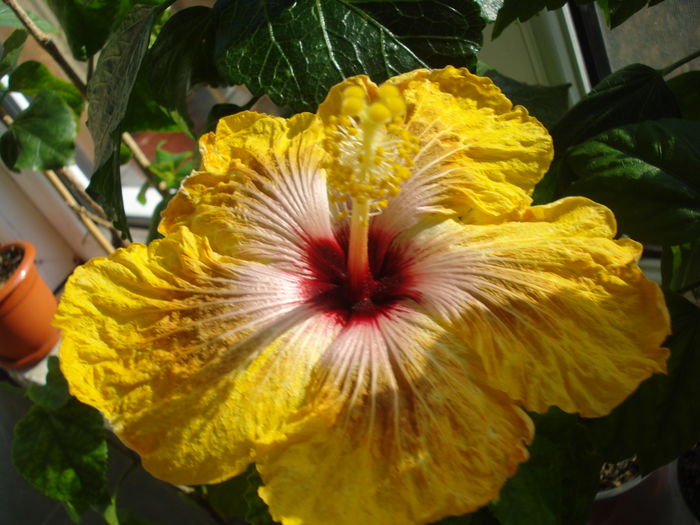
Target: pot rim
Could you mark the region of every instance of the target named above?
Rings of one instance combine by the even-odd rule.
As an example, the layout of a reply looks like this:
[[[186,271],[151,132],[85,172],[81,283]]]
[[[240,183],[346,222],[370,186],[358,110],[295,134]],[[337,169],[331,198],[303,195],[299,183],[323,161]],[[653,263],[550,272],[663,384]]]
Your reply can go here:
[[[32,243],[25,241],[14,241],[0,245],[0,251],[13,246],[18,246],[24,249],[24,253],[21,262],[6,282],[0,288],[0,302],[12,293],[17,287],[29,274],[32,269],[36,254],[36,249]]]

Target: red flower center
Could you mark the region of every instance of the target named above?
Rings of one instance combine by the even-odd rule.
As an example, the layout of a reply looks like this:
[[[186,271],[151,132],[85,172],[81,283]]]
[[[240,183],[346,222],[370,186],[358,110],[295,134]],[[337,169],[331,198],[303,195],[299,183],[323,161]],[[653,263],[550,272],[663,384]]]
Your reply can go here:
[[[356,286],[351,283],[347,268],[348,238],[347,231],[337,232],[335,238],[326,238],[314,239],[309,242],[307,252],[307,266],[310,270],[311,278],[305,281],[305,293],[315,307],[334,317],[343,324],[351,322],[370,322],[378,316],[387,313],[401,300],[410,299],[418,300],[418,295],[413,287],[414,279],[410,270],[410,257],[405,246],[398,244],[385,234],[370,228],[368,239],[369,270]]]

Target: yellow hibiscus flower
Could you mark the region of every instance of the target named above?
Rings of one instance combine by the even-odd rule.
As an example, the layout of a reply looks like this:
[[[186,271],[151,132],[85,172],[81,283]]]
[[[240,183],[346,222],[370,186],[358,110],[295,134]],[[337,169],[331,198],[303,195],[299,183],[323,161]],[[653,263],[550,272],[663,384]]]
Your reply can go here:
[[[473,511],[496,497],[505,481],[527,457],[534,427],[523,409],[544,413],[551,405],[589,417],[606,415],[646,378],[665,369],[668,350],[659,347],[670,329],[660,289],[644,277],[636,264],[642,247],[631,239],[615,239],[615,219],[608,209],[582,197],[531,207],[531,191],[552,160],[552,143],[545,129],[521,107],[514,107],[490,80],[451,67],[441,70],[420,70],[394,77],[380,87],[361,75],[334,87],[317,112],[284,119],[246,111],[221,120],[216,131],[201,138],[203,169],[187,178],[163,215],[160,230],[166,237],[147,246],[135,244],[78,268],[68,284],[56,319],[64,338],[59,356],[73,395],[102,411],[122,440],[141,455],[145,467],[156,477],[177,484],[214,483],[236,475],[254,461],[265,485],[259,490],[275,519],[285,524],[379,525],[424,523]]]

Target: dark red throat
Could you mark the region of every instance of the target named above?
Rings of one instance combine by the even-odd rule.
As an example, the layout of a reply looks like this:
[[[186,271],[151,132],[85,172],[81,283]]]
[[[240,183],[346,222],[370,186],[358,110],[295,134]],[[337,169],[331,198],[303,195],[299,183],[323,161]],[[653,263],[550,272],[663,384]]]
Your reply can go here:
[[[319,309],[344,323],[364,321],[370,321],[389,311],[400,301],[407,299],[417,300],[416,294],[413,290],[413,281],[410,269],[410,257],[406,249],[381,232],[370,229],[368,240],[369,269],[366,276],[355,286],[351,285],[347,269],[347,256],[348,236],[345,231],[338,232],[334,238],[313,239],[308,246],[306,262],[311,273],[311,278],[306,281],[305,290],[310,301]]]

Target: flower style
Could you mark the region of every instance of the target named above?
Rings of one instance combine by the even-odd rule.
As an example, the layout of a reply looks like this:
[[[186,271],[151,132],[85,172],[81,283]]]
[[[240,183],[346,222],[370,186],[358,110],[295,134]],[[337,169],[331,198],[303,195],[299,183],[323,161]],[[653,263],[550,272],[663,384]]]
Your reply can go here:
[[[69,281],[57,318],[64,339],[59,356],[73,395],[102,411],[122,440],[141,455],[145,467],[157,477],[178,484],[216,483],[237,474],[254,461],[264,482],[260,492],[275,519],[285,524],[380,525],[422,523],[471,512],[495,498],[505,481],[527,457],[534,427],[523,409],[544,413],[551,405],[589,417],[606,415],[646,378],[665,369],[668,350],[659,347],[670,328],[660,289],[643,276],[637,265],[641,245],[629,239],[615,239],[615,220],[610,210],[585,198],[567,198],[543,206],[530,206],[532,189],[552,160],[551,140],[543,127],[521,107],[514,107],[490,81],[450,67],[442,70],[420,70],[397,76],[379,87],[361,75],[334,86],[316,114],[300,114],[287,120],[246,111],[221,120],[215,132],[201,138],[203,169],[188,177],[163,214],[160,230],[166,237],[147,246],[135,244],[80,267]]]

